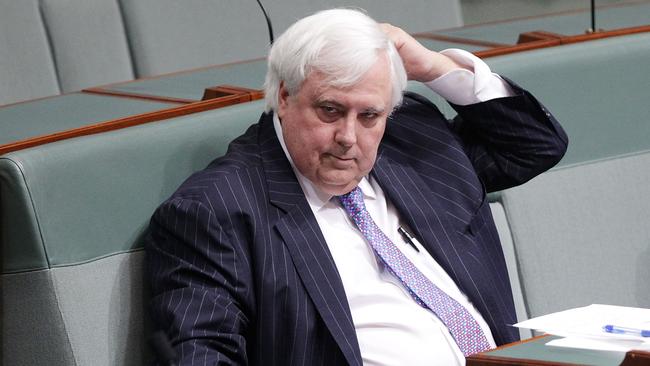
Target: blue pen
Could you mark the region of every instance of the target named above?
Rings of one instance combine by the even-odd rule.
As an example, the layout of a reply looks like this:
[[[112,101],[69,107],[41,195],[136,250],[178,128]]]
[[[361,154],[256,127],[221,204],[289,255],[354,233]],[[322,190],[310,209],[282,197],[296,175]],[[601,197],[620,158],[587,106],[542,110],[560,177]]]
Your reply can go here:
[[[633,328],[623,327],[612,325],[605,325],[602,329],[606,332],[616,334],[621,334],[634,335],[644,337],[650,337],[650,330],[637,329]]]

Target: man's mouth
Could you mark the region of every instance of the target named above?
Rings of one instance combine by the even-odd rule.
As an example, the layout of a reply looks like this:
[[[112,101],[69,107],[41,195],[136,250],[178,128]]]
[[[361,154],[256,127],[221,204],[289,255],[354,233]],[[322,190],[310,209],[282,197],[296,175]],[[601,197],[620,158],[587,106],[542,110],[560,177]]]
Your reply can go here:
[[[341,166],[339,167],[347,167],[355,161],[354,157],[346,156],[340,156],[332,154],[328,154],[334,164],[339,165]]]
[[[350,161],[355,159],[352,157],[341,156],[330,154],[330,156],[331,156],[338,160],[345,161]]]

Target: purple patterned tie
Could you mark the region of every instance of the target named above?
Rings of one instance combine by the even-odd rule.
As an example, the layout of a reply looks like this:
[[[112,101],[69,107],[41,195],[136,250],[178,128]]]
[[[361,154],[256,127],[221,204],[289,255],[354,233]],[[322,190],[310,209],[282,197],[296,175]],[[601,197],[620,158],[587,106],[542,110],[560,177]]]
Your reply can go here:
[[[449,330],[462,352],[465,356],[487,350],[490,346],[482,330],[476,321],[462,305],[441,290],[419,271],[411,261],[398,249],[376,224],[366,209],[363,199],[363,192],[357,187],[350,192],[338,197],[344,208],[355,223],[365,238],[390,271],[403,283],[417,303],[430,309],[439,317]]]

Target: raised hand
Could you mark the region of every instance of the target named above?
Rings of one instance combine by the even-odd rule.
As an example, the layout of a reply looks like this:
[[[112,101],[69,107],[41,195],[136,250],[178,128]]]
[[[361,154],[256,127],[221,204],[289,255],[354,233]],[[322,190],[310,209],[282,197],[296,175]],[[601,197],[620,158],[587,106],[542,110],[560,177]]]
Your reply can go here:
[[[383,23],[379,26],[388,36],[393,42],[403,61],[407,73],[408,79],[423,82],[431,81],[454,69],[463,68],[462,66],[451,59],[437,52],[430,50],[423,46],[414,38],[400,28],[387,23]]]

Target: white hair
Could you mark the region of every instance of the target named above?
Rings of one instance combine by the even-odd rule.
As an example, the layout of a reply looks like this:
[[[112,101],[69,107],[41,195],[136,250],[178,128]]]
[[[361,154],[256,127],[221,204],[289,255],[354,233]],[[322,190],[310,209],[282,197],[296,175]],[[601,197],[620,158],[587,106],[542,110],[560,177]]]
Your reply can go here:
[[[380,28],[377,22],[359,10],[347,9],[332,9],[315,13],[296,22],[290,27],[275,41],[270,50],[268,58],[268,68],[265,83],[266,111],[276,110],[278,106],[278,93],[282,82],[290,95],[295,95],[312,71],[317,71],[325,76],[325,84],[341,88],[355,85],[376,62],[382,54],[388,55],[392,86],[392,109],[400,104],[407,80],[406,73],[401,59],[393,43]]]

